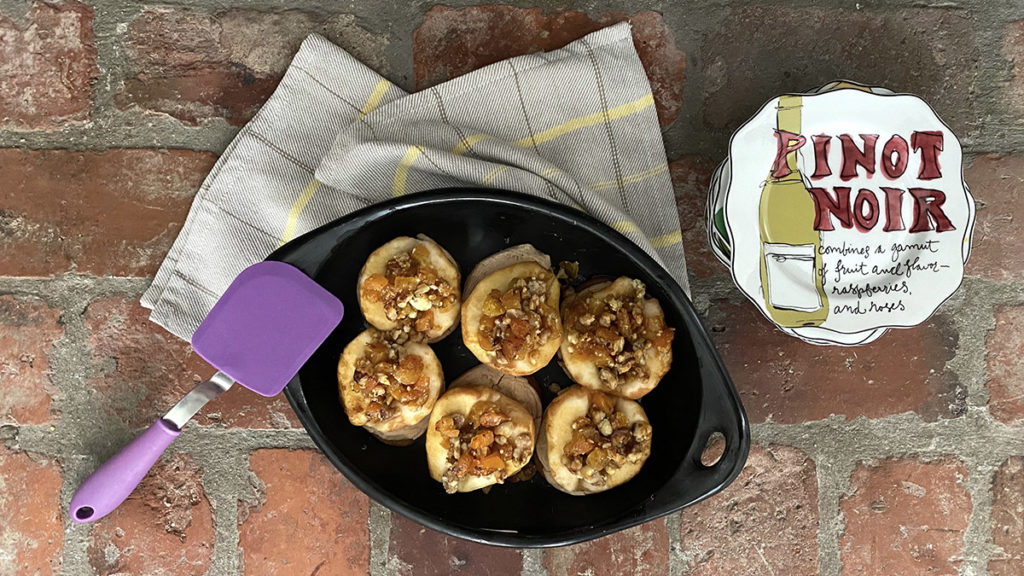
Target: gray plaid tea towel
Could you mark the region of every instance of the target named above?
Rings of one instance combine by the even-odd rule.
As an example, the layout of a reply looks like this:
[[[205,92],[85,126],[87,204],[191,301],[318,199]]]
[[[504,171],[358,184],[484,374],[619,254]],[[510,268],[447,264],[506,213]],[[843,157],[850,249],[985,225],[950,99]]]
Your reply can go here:
[[[533,194],[579,208],[619,230],[667,268],[685,291],[689,292],[680,229],[664,148],[649,83],[633,45],[628,23],[602,29],[553,52],[532,54],[499,62],[419,93],[407,94],[322,37],[314,34],[306,39],[273,95],[224,152],[197,194],[185,225],[141,303],[152,310],[151,320],[187,340],[235,276],[288,240],[362,207],[392,197],[445,187],[491,187]]]

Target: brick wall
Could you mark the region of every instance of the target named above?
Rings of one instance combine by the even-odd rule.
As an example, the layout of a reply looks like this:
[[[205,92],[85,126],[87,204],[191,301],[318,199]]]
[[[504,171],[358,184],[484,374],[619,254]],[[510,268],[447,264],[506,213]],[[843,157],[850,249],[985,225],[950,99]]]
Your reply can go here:
[[[915,1],[774,5],[736,0],[671,2],[595,0],[578,5],[443,7],[377,0],[328,7],[324,2],[172,0],[164,4],[108,0],[0,1],[0,487],[0,574],[535,574],[810,575],[1023,574],[1024,544],[1022,497],[1024,438],[1024,202],[1024,7],[973,0],[926,5]],[[359,493],[317,453],[283,399],[267,400],[237,389],[210,404],[124,506],[94,526],[72,525],[63,513],[77,483],[211,370],[182,343],[148,322],[137,301],[180,228],[196,189],[230,139],[271,93],[301,39],[312,30],[324,34],[406,89],[420,89],[514,54],[557,47],[601,26],[628,19],[655,93],[677,195],[696,303],[735,380],[753,425],[754,444],[746,470],[723,494],[680,513],[592,543],[546,551],[494,549],[442,536],[388,512]],[[927,323],[855,349],[813,348],[778,333],[741,297],[705,245],[702,213],[708,181],[732,131],[772,95],[819,85],[839,76],[923,95],[961,137],[971,160],[965,176],[979,204],[974,250],[962,290]]]

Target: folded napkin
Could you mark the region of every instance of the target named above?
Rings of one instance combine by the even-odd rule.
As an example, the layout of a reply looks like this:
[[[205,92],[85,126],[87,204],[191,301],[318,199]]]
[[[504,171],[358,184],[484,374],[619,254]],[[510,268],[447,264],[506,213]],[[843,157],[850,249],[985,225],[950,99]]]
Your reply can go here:
[[[666,267],[685,291],[689,292],[678,216],[650,85],[633,45],[628,23],[599,30],[557,51],[522,56],[499,62],[419,93],[407,94],[315,33],[305,40],[274,94],[228,147],[198,191],[184,227],[141,302],[153,311],[149,318],[183,339],[188,339],[236,275],[290,239],[362,207],[392,197],[443,187],[492,187],[532,194],[579,208],[619,230]]]

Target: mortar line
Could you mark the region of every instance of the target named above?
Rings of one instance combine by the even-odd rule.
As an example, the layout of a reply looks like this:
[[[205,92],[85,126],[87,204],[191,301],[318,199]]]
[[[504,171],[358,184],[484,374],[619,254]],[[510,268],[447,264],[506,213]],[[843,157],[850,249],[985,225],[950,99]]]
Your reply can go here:
[[[984,282],[968,280],[956,296],[961,300],[958,313],[952,315],[958,340],[955,353],[948,366],[957,376],[961,386],[965,386],[967,390],[966,405],[985,409],[984,415],[991,419],[991,414],[986,410],[989,399],[986,375],[986,333],[995,327],[994,306],[991,300],[992,292],[987,290]],[[964,487],[967,492],[971,502],[968,524],[963,533],[963,559],[960,572],[964,574],[986,574],[988,562],[991,556],[990,537],[991,499],[989,491],[994,472],[984,473],[984,466],[977,461],[984,454],[978,450],[965,453],[959,449],[956,454],[966,464],[968,476]]]
[[[369,576],[387,576],[388,572],[387,564],[390,551],[391,523],[391,513],[386,507],[370,499],[369,513],[367,523],[370,539]]]
[[[65,512],[75,491],[94,466],[83,467],[94,462],[89,458],[81,458],[81,441],[92,432],[93,422],[99,412],[86,389],[84,381],[93,375],[84,317],[87,308],[96,296],[95,284],[91,281],[74,279],[68,284],[80,289],[54,291],[52,284],[32,285],[30,292],[61,311],[59,319],[64,328],[64,335],[53,344],[48,357],[49,379],[57,393],[50,408],[55,415],[53,426],[44,426],[35,429],[40,438],[61,448],[54,456],[65,470],[62,476],[61,514],[66,528],[63,535],[62,568],[67,573],[91,573],[92,569],[89,563],[87,546],[94,524],[78,525],[72,522]]]
[[[818,550],[818,563],[821,576],[840,576],[842,572],[842,562],[840,544],[841,537],[845,529],[845,525],[840,506],[842,498],[848,488],[850,476],[855,466],[852,462],[833,463],[828,457],[820,456],[814,461],[818,487],[818,503],[819,527],[817,536]]]
[[[993,551],[991,524],[992,505],[993,501],[991,489],[998,464],[994,466],[972,460],[966,462],[968,473],[965,487],[970,497],[972,506],[964,536],[963,560],[961,573],[965,575],[987,574],[987,567]]]
[[[63,479],[60,496],[61,504],[60,512],[63,520],[63,549],[61,557],[62,566],[60,571],[65,574],[93,574],[88,555],[88,539],[95,524],[76,524],[64,511],[69,509],[71,499],[80,482],[85,479],[92,469],[88,458],[67,458],[59,460]]]
[[[89,121],[86,125],[95,124],[105,125],[118,119],[118,111],[115,101],[118,88],[123,85],[128,64],[124,54],[123,42],[125,35],[121,29],[127,30],[127,23],[131,22],[143,12],[145,5],[117,0],[92,0],[94,11],[92,26],[94,31],[99,75],[93,85],[92,102]]]
[[[681,533],[682,525],[681,512],[676,512],[665,517],[665,524],[668,536],[669,548],[669,576],[683,576],[685,567],[687,561],[683,554]]]
[[[242,574],[242,550],[240,546],[239,513],[239,502],[247,498],[250,485],[248,479],[250,471],[247,454],[244,449],[234,448],[227,454],[223,454],[223,449],[215,453],[199,450],[191,450],[192,457],[203,470],[202,484],[204,492],[212,510],[215,539],[212,557],[208,569],[207,574]]]
[[[946,367],[956,374],[959,382],[967,390],[966,401],[968,406],[986,407],[989,399],[985,372],[986,334],[995,327],[994,316],[994,306],[990,299],[993,294],[977,282],[967,281],[957,296],[963,301],[956,313],[949,315],[958,337],[955,354]]]
[[[521,551],[522,561],[522,566],[520,576],[548,576],[549,572],[544,565],[543,561],[545,550],[536,548],[526,548]]]

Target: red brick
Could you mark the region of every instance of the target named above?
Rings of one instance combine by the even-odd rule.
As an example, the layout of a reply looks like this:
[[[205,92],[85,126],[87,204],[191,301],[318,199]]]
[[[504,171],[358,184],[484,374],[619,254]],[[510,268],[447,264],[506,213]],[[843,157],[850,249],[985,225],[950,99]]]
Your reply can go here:
[[[975,158],[965,170],[965,177],[978,206],[971,253],[966,269],[967,274],[1004,282],[1024,280],[1024,231],[1018,223],[1024,221],[1024,156],[1001,156],[989,155]]]
[[[676,46],[673,34],[657,12],[639,12],[631,15],[621,12],[606,12],[595,18],[575,10],[545,12],[540,8],[523,9],[507,6],[481,6],[462,8],[436,6],[427,12],[423,22],[414,33],[414,67],[416,89],[422,89],[507,58],[534,52],[557,49],[587,34],[615,23],[629,20],[632,25],[634,44],[647,73],[662,126],[669,126],[679,114],[685,80],[685,54]]]
[[[648,576],[665,575],[669,574],[668,557],[669,542],[664,520],[656,520],[600,539],[576,545],[549,550],[545,553],[544,564],[551,576],[572,576],[584,574],[591,576]]]
[[[105,576],[117,574],[178,575],[201,575],[206,573],[212,556],[215,538],[211,505],[202,486],[203,472],[189,455],[179,453],[167,457],[155,466],[129,498],[109,515],[96,522],[89,535],[87,553],[90,564],[96,573]]]
[[[212,375],[216,371],[193,352],[189,344],[179,339],[148,320],[148,312],[131,297],[108,297],[96,300],[87,307],[84,320],[89,333],[88,341],[98,373],[86,383],[96,392],[97,403],[108,413],[115,415],[134,427],[147,426],[161,416],[198,383]],[[283,395],[268,399],[238,385],[210,402],[194,420],[201,425],[217,424],[253,428],[277,428],[298,426],[298,421]]]
[[[188,151],[116,150],[103,152],[35,151],[0,149],[0,276],[48,276],[71,272],[95,275],[144,276],[153,274],[166,254],[183,223],[193,196],[215,161],[212,154]]]
[[[136,106],[147,111],[168,114],[188,124],[195,124],[206,118],[222,117],[239,126],[251,118],[276,87],[302,40],[312,32],[318,32],[337,42],[366,64],[381,70],[385,64],[383,52],[388,40],[373,35],[354,24],[354,17],[344,14],[331,16],[293,10],[271,13],[243,10],[207,14],[176,9],[147,10],[128,25],[127,46],[131,64],[127,79],[116,100],[121,108]]]
[[[684,572],[690,576],[708,576],[724,574],[774,574],[790,576],[818,575],[817,536],[819,519],[817,504],[818,497],[815,464],[802,452],[792,447],[776,446],[765,448],[754,445],[751,449],[745,468],[734,482],[721,493],[681,512],[681,550],[685,560]]]
[[[921,96],[962,137],[969,127],[978,125],[974,89],[978,73],[979,54],[973,21],[965,11],[942,8],[919,8],[875,10],[833,6],[791,7],[775,3],[729,8],[724,19],[703,42],[702,57],[704,64],[704,120],[709,126],[730,132],[753,115],[764,102],[782,93],[803,90],[845,78]]]
[[[965,488],[967,473],[966,464],[952,457],[927,463],[910,458],[885,460],[879,463],[858,465],[851,478],[849,490],[839,504],[845,521],[845,530],[840,539],[841,558],[844,576],[866,575],[915,576],[922,574],[958,574],[963,558],[964,535],[972,507],[971,499]]]
[[[93,8],[73,0],[55,2],[34,1],[25,19],[0,12],[0,123],[0,128],[20,130],[57,130],[73,123],[80,123],[88,118],[93,98],[92,84],[98,78],[97,54],[92,27]]]
[[[944,316],[936,316],[916,328],[892,330],[873,343],[856,347],[816,346],[782,333],[749,302],[737,304],[722,300],[712,301],[706,322],[738,390],[751,422],[797,423],[825,418],[832,414],[844,415],[848,420],[860,416],[875,418],[912,411],[927,421],[962,416],[966,409],[964,391],[955,375],[945,368],[955,351],[959,335]]]
[[[0,297],[0,418],[22,425],[47,423],[54,419],[51,409],[52,398],[56,391],[50,379],[49,355],[56,341],[64,336],[64,327],[60,319],[61,311],[50,307],[40,300],[33,298],[23,298],[6,295]]]
[[[61,574],[64,524],[60,498],[62,483],[62,473],[59,464],[44,457],[11,451],[0,441],[0,532],[0,574]]]
[[[502,576],[508,574],[520,574],[522,567],[522,556],[518,550],[489,546],[451,537],[425,527],[397,514],[392,514],[390,547],[388,553],[388,572],[397,576],[437,576],[451,574],[482,576]]]
[[[1021,489],[1024,484],[1024,458],[1018,456],[1009,459],[1001,465],[996,474],[992,489],[994,496],[992,507],[992,538],[997,550],[990,559],[988,567],[990,576],[1020,576],[1024,561],[1024,493]]]
[[[683,237],[683,244],[685,248],[687,269],[691,277],[702,278],[728,273],[728,268],[718,261],[709,247],[705,215],[711,177],[716,167],[715,162],[705,157],[687,156],[674,161],[669,165]]]
[[[257,479],[252,502],[239,502],[240,546],[243,555],[244,573],[271,576],[296,574],[363,575],[368,573],[369,561],[368,498],[348,482],[320,453],[314,451],[260,450],[250,454],[250,466]]]
[[[1024,348],[1024,305],[998,307],[995,312],[995,327],[986,337],[986,367],[987,386],[989,393],[989,410],[996,419],[1008,424],[1024,424],[1024,365],[1020,362],[1021,352]]]

